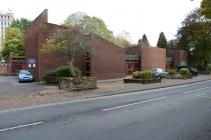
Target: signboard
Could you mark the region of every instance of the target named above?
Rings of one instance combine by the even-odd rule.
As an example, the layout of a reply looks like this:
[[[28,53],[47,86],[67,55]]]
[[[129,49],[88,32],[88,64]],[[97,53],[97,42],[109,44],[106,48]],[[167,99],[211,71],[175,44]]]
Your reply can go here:
[[[28,67],[32,68],[30,67],[36,67],[36,59],[29,58],[27,61],[28,61]]]
[[[28,64],[36,64],[36,59],[33,59],[29,58],[28,60]]]

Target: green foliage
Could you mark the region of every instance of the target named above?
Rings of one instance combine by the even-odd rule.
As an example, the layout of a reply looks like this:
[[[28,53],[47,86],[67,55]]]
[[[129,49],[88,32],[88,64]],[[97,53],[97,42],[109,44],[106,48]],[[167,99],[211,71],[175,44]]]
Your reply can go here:
[[[139,39],[138,44],[140,46],[145,46],[149,47],[150,45],[148,41],[147,36],[144,34],[142,37],[142,39]]]
[[[76,12],[76,13],[70,15],[64,22],[65,25],[74,25],[72,26],[78,25],[82,28],[83,28],[84,31],[96,34],[107,40],[108,40],[114,43],[115,42],[115,38],[112,31],[110,31],[107,27],[107,26],[103,20],[97,17],[91,17],[87,15],[84,13],[80,12]]]
[[[185,75],[189,75],[189,73],[190,73],[188,68],[183,68],[179,70],[180,75],[185,76]]]
[[[172,76],[177,74],[176,70],[172,69],[171,69],[167,72],[169,73],[167,74]]]
[[[132,73],[132,77],[135,79],[140,79],[141,77],[141,71],[136,71]]]
[[[13,20],[10,26],[10,27],[19,28],[22,33],[25,33],[26,27],[31,24],[31,21],[25,18],[20,18],[22,19],[17,19]]]
[[[59,77],[70,77],[71,75],[70,68],[67,66],[60,66],[62,67],[58,67],[56,70],[56,76]]]
[[[58,83],[58,78],[56,74],[55,70],[51,70],[53,71],[49,71],[45,73],[42,79],[45,81],[46,81],[47,84],[56,83]]]
[[[74,71],[75,75],[76,73],[75,77],[77,77],[81,76],[81,71],[77,68],[75,67],[70,69],[68,66],[63,66],[59,67],[55,70],[48,71],[44,74],[43,79],[48,84],[54,83],[58,83],[58,78],[61,77],[73,77],[73,74],[71,74],[71,71]]]
[[[81,72],[78,68],[74,67],[70,68],[67,66],[62,66],[60,67],[59,67],[55,70],[57,77],[77,77],[81,76]]]
[[[210,19],[211,19],[211,0],[202,0],[201,5],[201,14]]]
[[[207,67],[207,66],[211,59],[211,21],[207,19],[200,15],[200,10],[198,9],[196,9],[189,14],[184,21],[183,20],[182,26],[179,30],[177,34],[178,45],[180,48],[188,51],[188,57],[189,62],[187,62],[191,65],[195,65],[196,66],[200,64],[203,64],[206,69]]]
[[[23,35],[19,28],[18,28],[11,27],[7,28],[5,35],[5,45],[3,49],[3,52],[2,53],[6,60],[7,59],[8,59],[10,55],[22,56],[24,54],[23,41]]]
[[[150,70],[147,70],[143,71],[144,80],[145,79],[150,80],[154,78],[153,72]]]
[[[159,36],[158,42],[157,43],[157,47],[160,48],[165,48],[166,49],[168,47],[167,42],[167,40],[163,32],[161,32]]]
[[[90,46],[92,36],[89,34],[84,33],[79,26],[76,26],[61,30],[60,30],[51,38],[48,41],[41,51],[44,53],[54,53],[59,51],[64,54],[67,58],[68,65],[70,69],[72,74],[75,76],[75,71],[72,71],[71,68],[75,67],[73,66],[74,58],[77,56],[82,54],[83,53],[87,52],[91,53],[92,52],[91,45]]]

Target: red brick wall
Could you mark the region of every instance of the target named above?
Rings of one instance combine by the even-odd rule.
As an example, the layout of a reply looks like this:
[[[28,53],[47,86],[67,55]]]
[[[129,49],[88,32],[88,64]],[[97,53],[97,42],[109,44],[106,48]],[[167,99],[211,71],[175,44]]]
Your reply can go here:
[[[123,49],[125,50],[125,54],[128,55],[141,55],[141,47],[130,47]]]
[[[154,68],[161,68],[166,69],[166,50],[161,48],[149,47],[142,47],[141,54],[141,70],[144,70]]]
[[[45,72],[67,64],[65,56],[61,53],[58,52],[49,54],[45,53],[41,53],[41,49],[46,42],[46,40],[60,28],[64,27],[47,23],[48,17],[47,9],[37,17],[27,29],[26,32],[25,43],[26,65],[28,59],[31,58],[36,59],[36,68],[26,68],[31,71],[36,78],[37,79],[41,78]],[[125,61],[124,50],[121,48],[93,34],[92,44],[93,48],[93,52],[91,66],[91,76],[95,76],[99,79],[104,79],[117,78],[125,76]],[[77,55],[74,64],[81,70],[83,75],[85,74],[85,59],[84,55]]]
[[[167,57],[169,57],[173,59],[173,67],[177,67],[175,66],[180,65],[184,60],[187,64],[187,52],[183,50],[167,50],[167,54],[166,52]]]
[[[125,57],[124,50],[121,48],[105,40],[100,37],[94,35],[92,43],[93,43],[93,53],[91,63],[91,76],[94,76],[98,78],[99,79],[105,79],[120,78],[125,76]]]
[[[25,39],[24,46],[25,50],[26,66],[28,70],[32,72],[35,77],[39,77],[39,54],[39,34],[40,24],[48,21],[48,12],[49,11],[45,10],[31,23],[32,24],[27,27],[25,35]],[[28,65],[28,61],[29,57],[31,59],[35,59],[36,61],[36,67],[34,68],[29,68]]]

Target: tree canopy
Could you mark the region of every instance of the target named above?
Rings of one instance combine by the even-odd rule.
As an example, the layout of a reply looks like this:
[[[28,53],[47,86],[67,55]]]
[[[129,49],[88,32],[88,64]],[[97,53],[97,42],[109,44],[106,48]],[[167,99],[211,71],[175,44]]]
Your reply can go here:
[[[46,45],[45,45],[41,51],[45,53],[51,53],[60,51],[62,53],[66,56],[68,65],[70,68],[70,70],[74,70],[74,59],[75,57],[83,52],[86,52],[91,53],[91,49],[90,45],[91,41],[91,34],[86,34],[86,33],[82,31],[80,27],[76,25],[77,26],[73,26],[66,29],[62,29],[60,30],[53,36],[48,40]],[[74,71],[70,71],[73,76],[75,75]]]
[[[163,32],[161,32],[159,36],[159,38],[157,44],[158,49],[159,48],[163,48],[167,49],[168,45],[167,40]]]
[[[98,35],[114,43],[115,43],[115,38],[112,31],[110,31],[107,27],[107,26],[103,20],[97,17],[93,17],[89,16],[82,12],[78,12],[71,14],[64,22],[65,25],[78,25],[87,32],[93,33]]]
[[[203,65],[203,67],[207,68],[208,63],[210,62],[211,56],[211,22],[207,19],[200,15],[200,9],[196,9],[191,12],[182,23],[182,27],[179,30],[177,34],[178,46],[183,49],[187,50],[189,54],[189,63],[192,65]]]
[[[143,38],[138,40],[138,45],[141,46],[148,46],[149,48],[150,45],[147,38],[146,34],[145,34],[141,37]]]
[[[201,5],[201,14],[205,16],[207,18],[211,19],[211,0],[202,0]]]
[[[6,29],[5,36],[5,47],[4,45],[2,53],[5,58],[8,59],[10,55],[15,55],[20,56],[24,54],[23,43],[23,35],[20,29],[18,28],[12,27],[10,27]]]
[[[11,24],[10,27],[12,27],[19,28],[22,33],[24,33],[27,26],[31,24],[31,21],[25,18],[20,18],[22,19],[14,19]]]

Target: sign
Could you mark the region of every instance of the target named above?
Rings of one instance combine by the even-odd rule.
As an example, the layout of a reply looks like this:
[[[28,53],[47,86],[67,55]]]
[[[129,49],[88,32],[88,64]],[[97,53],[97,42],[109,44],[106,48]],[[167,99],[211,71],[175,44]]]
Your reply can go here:
[[[33,59],[29,58],[28,60],[28,64],[36,64],[36,59]]]

